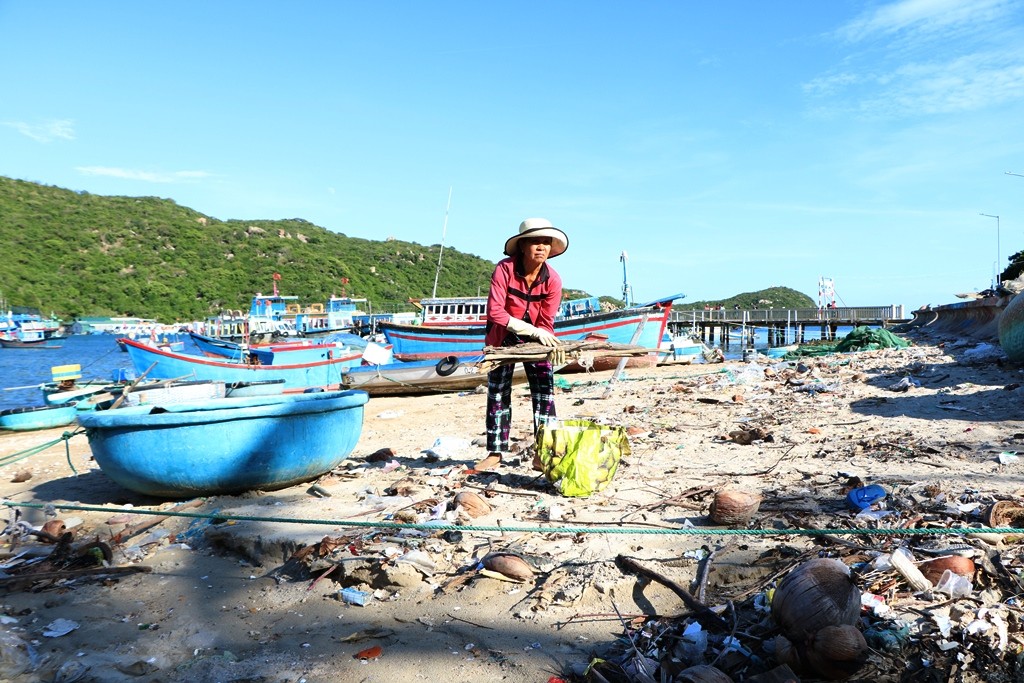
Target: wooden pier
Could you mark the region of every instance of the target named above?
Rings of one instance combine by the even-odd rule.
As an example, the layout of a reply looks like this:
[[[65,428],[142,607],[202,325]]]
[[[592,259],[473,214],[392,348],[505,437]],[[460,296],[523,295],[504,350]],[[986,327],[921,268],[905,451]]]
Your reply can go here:
[[[753,345],[754,336],[759,329],[767,330],[768,346],[781,346],[793,343],[804,343],[807,329],[819,329],[821,339],[834,339],[838,327],[865,325],[887,327],[909,321],[902,304],[886,306],[785,309],[736,309],[672,310],[667,326],[675,333],[690,331],[708,345],[718,344],[724,347],[734,345]]]

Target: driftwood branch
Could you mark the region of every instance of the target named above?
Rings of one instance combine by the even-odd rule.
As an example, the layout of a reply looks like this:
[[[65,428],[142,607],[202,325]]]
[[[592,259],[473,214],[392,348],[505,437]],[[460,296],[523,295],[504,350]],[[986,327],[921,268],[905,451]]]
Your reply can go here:
[[[125,528],[114,536],[112,541],[116,543],[121,543],[136,535],[157,525],[168,519],[174,515],[162,515],[158,516],[154,516],[144,521]],[[199,507],[205,502],[201,498],[176,504],[171,510],[175,512],[191,508]]]
[[[12,589],[25,584],[30,584],[41,581],[73,580],[85,577],[110,576],[138,573],[150,573],[153,568],[143,565],[125,565],[110,567],[96,567],[81,569],[34,572],[0,578],[0,588]]]
[[[697,619],[705,628],[725,631],[729,629],[727,622],[686,590],[683,586],[651,569],[645,567],[634,559],[623,555],[616,556],[616,562],[627,569],[664,585],[677,595],[695,615]]]

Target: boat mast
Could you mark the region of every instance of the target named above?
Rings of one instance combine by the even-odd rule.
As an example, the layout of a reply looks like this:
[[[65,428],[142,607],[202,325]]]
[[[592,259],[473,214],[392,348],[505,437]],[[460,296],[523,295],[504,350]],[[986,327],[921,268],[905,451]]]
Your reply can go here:
[[[436,292],[439,276],[441,269],[443,251],[447,225],[452,193],[452,186],[450,186],[447,205],[445,212],[443,227],[441,244],[439,253],[439,257],[436,270],[432,293],[432,298],[436,298]]]
[[[628,255],[626,251],[621,251],[620,260],[623,265],[623,286],[622,291],[623,295],[624,307],[631,307],[631,288],[628,283],[627,270],[626,264],[628,259]]]

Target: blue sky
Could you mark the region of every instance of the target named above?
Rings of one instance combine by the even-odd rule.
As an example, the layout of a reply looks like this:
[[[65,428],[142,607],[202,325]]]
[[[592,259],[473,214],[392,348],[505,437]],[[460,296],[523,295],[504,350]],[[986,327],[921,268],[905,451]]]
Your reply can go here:
[[[569,287],[616,296],[622,289],[621,251],[627,251],[630,284],[638,301],[683,291],[690,300],[713,299],[776,285],[790,286],[816,298],[819,276],[831,277],[845,305],[942,304],[991,285],[995,263],[1024,248],[1024,176],[1024,138],[1024,0],[785,1],[773,2],[236,2],[93,2],[0,0],[0,175],[99,194],[165,197],[219,219],[301,218],[350,236],[440,243],[449,199],[445,245],[495,261],[523,218],[545,216],[570,235],[570,249],[553,263]]]

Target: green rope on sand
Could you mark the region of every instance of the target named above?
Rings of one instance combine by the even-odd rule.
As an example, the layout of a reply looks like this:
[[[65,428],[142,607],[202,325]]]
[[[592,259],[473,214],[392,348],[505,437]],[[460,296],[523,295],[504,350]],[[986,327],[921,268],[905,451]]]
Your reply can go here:
[[[146,510],[138,508],[116,508],[69,504],[61,504],[52,507],[64,510],[100,512],[114,514],[150,515],[224,521],[246,521],[359,528],[381,528],[403,530],[445,531],[450,530],[531,533],[604,534],[719,536],[839,536],[848,535],[871,536],[931,536],[977,534],[1005,534],[1024,535],[1024,528],[985,528],[970,527],[898,529],[770,529],[672,528],[585,526],[562,527],[556,526],[459,525],[451,524],[411,524],[381,521],[361,521],[234,515],[217,513],[213,514],[165,510]],[[0,504],[10,507],[45,508],[53,504],[23,503],[3,500]]]
[[[65,432],[58,438],[48,442],[17,452],[0,457],[0,467],[14,463],[39,453],[63,441],[64,441],[69,465],[71,465],[71,469],[78,475],[70,461],[70,450],[68,442],[74,436],[86,432],[82,429],[78,429],[72,432]]]

